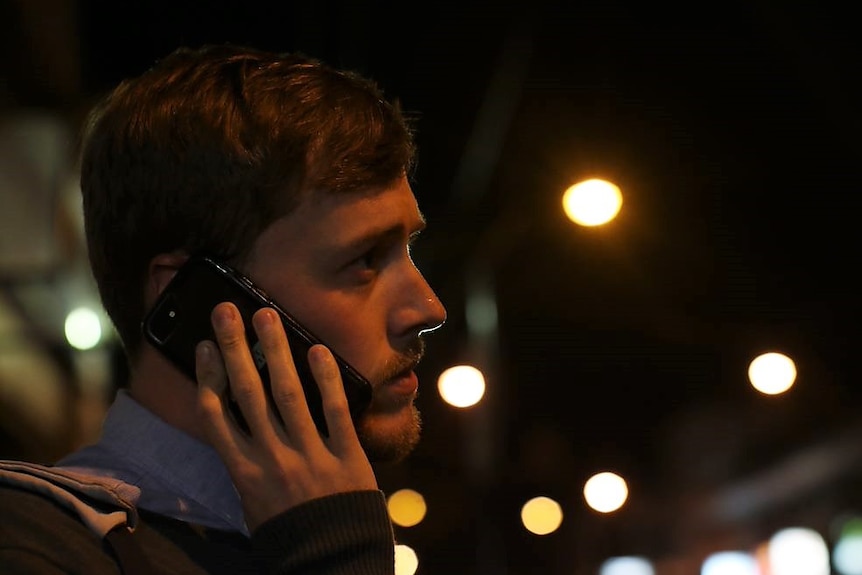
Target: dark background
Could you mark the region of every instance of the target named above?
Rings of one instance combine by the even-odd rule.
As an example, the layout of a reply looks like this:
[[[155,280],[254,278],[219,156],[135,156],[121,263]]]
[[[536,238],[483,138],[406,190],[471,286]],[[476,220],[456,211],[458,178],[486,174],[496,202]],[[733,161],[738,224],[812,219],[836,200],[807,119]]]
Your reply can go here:
[[[836,3],[723,2],[694,4],[513,2],[502,5],[416,3],[34,2],[3,3],[3,109],[7,116],[24,109],[51,110],[74,126],[93,99],[124,76],[137,74],[178,45],[229,42],[280,50],[299,50],[371,76],[418,118],[419,165],[414,188],[430,225],[415,249],[415,258],[449,309],[449,321],[429,341],[419,400],[426,422],[423,443],[406,463],[378,471],[385,492],[409,486],[423,492],[430,508],[425,522],[396,534],[420,553],[420,573],[595,573],[595,564],[610,554],[637,553],[654,557],[665,573],[694,572],[705,553],[727,547],[752,548],[780,526],[804,523],[833,538],[835,520],[859,505],[856,417],[859,410],[857,227],[860,143],[859,29],[852,8]],[[564,188],[586,177],[604,177],[620,185],[625,201],[618,219],[599,229],[577,228],[562,216],[560,198]],[[482,262],[495,283],[500,320],[499,340],[482,343],[469,338],[464,317],[468,273]],[[443,404],[436,392],[436,377],[446,366],[481,360],[489,378],[485,405],[461,411]],[[783,397],[765,397],[748,386],[746,366],[758,353],[776,350],[792,356],[800,373],[795,387]],[[590,474],[609,468],[628,479],[632,495],[622,511],[605,517],[585,510],[580,490]],[[558,498],[567,514],[559,532],[543,537],[528,535],[517,516],[526,498],[542,494]],[[5,415],[6,455],[53,453],[23,441],[12,412]],[[55,361],[69,361],[55,341],[43,339]],[[3,284],[10,295],[23,285],[8,270]]]

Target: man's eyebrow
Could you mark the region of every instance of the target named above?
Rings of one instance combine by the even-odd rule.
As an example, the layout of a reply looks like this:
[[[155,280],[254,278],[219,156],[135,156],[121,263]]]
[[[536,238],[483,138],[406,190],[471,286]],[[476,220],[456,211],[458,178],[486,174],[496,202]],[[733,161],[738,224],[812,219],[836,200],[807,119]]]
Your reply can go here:
[[[378,243],[397,242],[407,234],[408,243],[415,241],[427,225],[424,217],[420,214],[418,224],[414,230],[409,232],[403,224],[399,223],[391,226],[368,230],[367,232],[349,240],[342,247],[349,251],[360,251]]]

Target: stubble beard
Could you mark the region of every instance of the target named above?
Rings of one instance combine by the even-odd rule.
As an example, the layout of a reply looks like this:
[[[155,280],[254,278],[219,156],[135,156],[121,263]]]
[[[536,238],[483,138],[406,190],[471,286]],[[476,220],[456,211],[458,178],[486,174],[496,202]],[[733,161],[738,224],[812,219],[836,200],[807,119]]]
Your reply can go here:
[[[420,440],[422,424],[421,414],[414,404],[409,407],[409,413],[404,416],[410,419],[395,430],[388,427],[382,429],[375,424],[375,415],[364,416],[357,428],[357,433],[361,444],[371,462],[396,463],[405,459],[415,448]]]
[[[356,427],[359,439],[370,461],[392,463],[402,461],[414,450],[420,439],[422,427],[422,419],[414,398],[397,413],[375,413],[373,400],[370,410],[361,416]],[[389,363],[375,379],[375,388],[409,370],[414,370],[425,353],[425,341],[420,337],[416,337],[401,353],[398,358]]]

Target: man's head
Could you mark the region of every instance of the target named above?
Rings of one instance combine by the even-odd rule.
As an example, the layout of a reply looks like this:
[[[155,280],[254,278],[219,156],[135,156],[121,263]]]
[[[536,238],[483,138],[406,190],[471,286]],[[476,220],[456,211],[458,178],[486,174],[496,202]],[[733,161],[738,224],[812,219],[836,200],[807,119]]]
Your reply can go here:
[[[154,262],[175,260],[165,254],[210,253],[236,266],[372,382],[375,398],[356,428],[371,459],[396,459],[408,453],[418,439],[420,423],[414,402],[418,385],[413,369],[424,351],[420,335],[445,321],[445,309],[411,261],[409,246],[425,224],[407,180],[415,158],[411,131],[398,106],[386,102],[377,87],[367,80],[297,55],[278,55],[240,48],[211,47],[175,52],[139,78],[123,83],[99,106],[85,135],[82,164],[85,225],[92,268],[104,303],[133,362],[149,346],[141,340],[140,323],[150,301]],[[195,431],[182,408],[171,406],[164,394],[184,393],[176,387],[150,382],[146,391],[162,417]]]
[[[370,81],[297,54],[278,55],[240,47],[214,46],[197,50],[179,49],[139,77],[124,82],[97,107],[86,130],[82,151],[81,172],[86,234],[91,265],[105,307],[115,324],[128,355],[134,355],[140,344],[140,324],[145,308],[142,288],[150,261],[155,255],[179,250],[189,253],[206,251],[238,263],[245,258],[259,234],[275,220],[293,210],[308,193],[345,194],[389,185],[412,168],[415,148],[409,127],[397,106],[386,102],[378,88]]]

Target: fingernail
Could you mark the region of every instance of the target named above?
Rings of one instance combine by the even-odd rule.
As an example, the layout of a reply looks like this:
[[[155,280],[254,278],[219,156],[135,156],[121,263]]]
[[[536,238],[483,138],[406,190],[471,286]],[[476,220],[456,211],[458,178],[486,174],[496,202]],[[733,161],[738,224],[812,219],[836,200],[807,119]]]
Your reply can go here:
[[[202,362],[207,363],[211,361],[214,354],[214,349],[213,344],[209,341],[201,341],[196,347],[196,356],[197,360]]]
[[[217,327],[221,328],[225,328],[230,326],[234,318],[234,310],[231,306],[223,305],[216,308],[214,314],[214,321]]]
[[[275,315],[273,310],[267,308],[263,308],[258,312],[259,320],[263,326],[267,326],[274,323]]]

